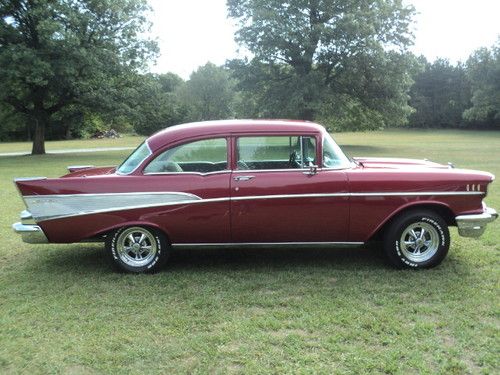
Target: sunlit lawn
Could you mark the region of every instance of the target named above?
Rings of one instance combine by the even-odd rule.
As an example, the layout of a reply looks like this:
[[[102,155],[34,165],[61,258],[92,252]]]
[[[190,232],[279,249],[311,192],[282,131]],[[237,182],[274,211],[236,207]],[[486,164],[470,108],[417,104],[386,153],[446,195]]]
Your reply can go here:
[[[0,373],[67,373],[71,374],[106,373],[337,373],[496,373],[500,372],[499,287],[500,222],[494,223],[480,240],[462,239],[453,229],[451,253],[439,268],[420,272],[392,270],[374,250],[240,250],[185,251],[175,254],[164,271],[154,275],[126,275],[113,273],[104,260],[102,246],[95,244],[59,245],[26,245],[9,229],[23,207],[12,182],[13,177],[38,175],[55,176],[65,173],[65,165],[76,164],[110,165],[118,163],[129,151],[40,156],[0,157],[0,324]],[[387,132],[338,134],[334,137],[354,156],[392,156],[426,158],[442,162],[453,161],[457,166],[487,170],[500,176],[500,133],[444,131],[391,131]],[[52,143],[48,149],[99,147],[93,141]],[[500,209],[500,186],[497,180],[486,200],[490,206]],[[121,138],[119,147],[137,145],[141,138]],[[0,152],[18,151],[10,144],[0,144]]]
[[[47,141],[45,146],[48,153],[55,150],[98,148],[126,147],[137,146],[145,137],[130,135],[125,135],[120,138],[112,139],[107,138],[99,139],[94,139],[80,140],[80,139],[61,141]],[[21,152],[30,153],[31,151],[32,144],[28,142],[5,142],[0,144],[0,153],[6,153]]]

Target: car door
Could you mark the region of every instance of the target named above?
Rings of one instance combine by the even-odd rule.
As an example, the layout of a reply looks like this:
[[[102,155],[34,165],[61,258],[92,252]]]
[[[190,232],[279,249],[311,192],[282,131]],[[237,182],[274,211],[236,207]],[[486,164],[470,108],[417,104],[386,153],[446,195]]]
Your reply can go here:
[[[231,177],[231,227],[232,241],[236,243],[328,242],[343,242],[348,240],[349,207],[348,186],[346,174],[343,170],[333,170],[312,169],[308,166],[317,164],[320,157],[321,134],[298,135],[288,134],[286,135],[262,135],[238,136],[233,143],[235,160]]]
[[[144,168],[143,173],[147,179],[143,182],[155,186],[155,191],[170,193],[177,201],[172,205],[167,205],[154,210],[154,218],[148,218],[155,222],[167,232],[169,239],[174,245],[189,244],[222,243],[230,241],[230,204],[229,200],[230,170],[228,166],[229,148],[229,140],[224,137],[193,140],[163,150]]]

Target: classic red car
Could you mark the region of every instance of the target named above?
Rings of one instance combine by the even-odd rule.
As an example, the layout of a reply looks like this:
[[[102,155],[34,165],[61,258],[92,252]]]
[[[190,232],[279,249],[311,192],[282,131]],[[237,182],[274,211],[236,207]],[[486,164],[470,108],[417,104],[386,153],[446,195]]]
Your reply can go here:
[[[425,160],[378,158],[348,158],[322,126],[310,122],[266,120],[234,120],[197,123],[174,126],[159,132],[147,139],[118,167],[69,166],[70,173],[60,178],[28,178],[14,180],[28,209],[21,214],[22,221],[12,226],[29,243],[67,243],[104,240],[109,257],[119,269],[134,272],[155,271],[165,263],[172,249],[188,247],[307,246],[359,246],[371,240],[381,239],[389,260],[397,267],[427,268],[438,265],[447,254],[450,242],[448,226],[457,226],[460,236],[480,237],[488,223],[497,218],[497,213],[483,203],[489,184],[495,179],[491,173],[459,169]]]

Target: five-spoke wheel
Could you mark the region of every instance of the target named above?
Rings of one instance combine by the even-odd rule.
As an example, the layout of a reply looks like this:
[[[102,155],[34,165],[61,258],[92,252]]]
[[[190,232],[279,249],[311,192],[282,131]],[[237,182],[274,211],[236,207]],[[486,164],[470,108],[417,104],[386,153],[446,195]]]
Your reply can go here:
[[[384,238],[384,250],[390,261],[397,267],[428,268],[438,265],[443,260],[447,253],[449,248],[449,232],[446,222],[438,215],[432,211],[422,210],[414,210],[402,214],[393,221],[386,231]]]
[[[136,226],[134,227],[120,228],[109,236],[106,245],[108,253],[116,266],[121,270],[138,273],[155,271],[166,262],[168,255],[168,246],[164,235],[160,232],[154,229],[145,227]]]

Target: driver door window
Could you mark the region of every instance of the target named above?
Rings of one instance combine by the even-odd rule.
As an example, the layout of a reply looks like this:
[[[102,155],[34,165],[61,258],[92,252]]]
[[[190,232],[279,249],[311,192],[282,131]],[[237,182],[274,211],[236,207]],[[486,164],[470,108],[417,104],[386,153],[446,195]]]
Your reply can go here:
[[[297,169],[306,168],[310,165],[316,165],[316,141],[315,137],[309,136],[262,136],[258,137],[244,137],[238,138],[237,145],[237,170],[265,170],[288,169]]]

